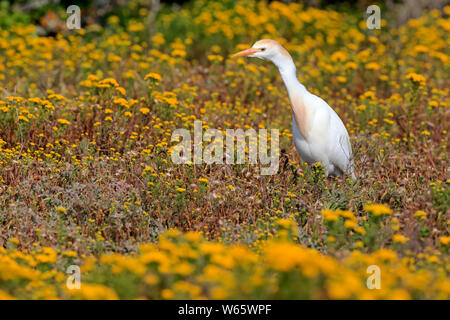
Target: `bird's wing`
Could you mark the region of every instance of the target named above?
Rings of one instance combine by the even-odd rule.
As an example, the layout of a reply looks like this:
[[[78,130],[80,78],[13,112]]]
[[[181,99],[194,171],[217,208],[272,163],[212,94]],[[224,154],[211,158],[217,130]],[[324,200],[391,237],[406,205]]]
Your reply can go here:
[[[314,128],[317,128],[314,136],[319,139],[315,141],[316,144],[320,144],[327,148],[326,152],[330,163],[331,163],[342,171],[351,171],[352,155],[351,146],[347,129],[338,115],[323,99],[315,95],[311,94],[306,100],[306,103],[313,107],[314,117]]]
[[[343,172],[353,172],[352,169],[353,158],[351,145],[348,132],[345,126],[340,118],[334,110],[330,108],[332,110],[331,121],[331,125],[333,128],[332,137],[334,142],[331,146],[330,161]]]

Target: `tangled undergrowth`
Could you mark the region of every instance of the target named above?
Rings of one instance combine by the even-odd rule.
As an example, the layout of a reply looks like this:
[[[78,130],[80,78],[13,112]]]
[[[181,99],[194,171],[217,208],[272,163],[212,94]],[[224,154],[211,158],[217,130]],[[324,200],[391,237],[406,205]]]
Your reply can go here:
[[[208,2],[196,0],[179,9],[164,8],[151,20],[149,11],[138,1],[127,2],[128,16],[109,15],[105,25],[91,24],[80,30],[67,30],[53,37],[39,37],[35,25],[13,25],[0,30],[0,247],[0,298],[270,298],[449,299],[450,291],[448,256],[450,195],[448,170],[449,86],[449,55],[450,7],[426,12],[395,29],[385,17],[380,30],[368,30],[359,12],[313,8],[293,3],[241,1]],[[229,54],[245,48],[260,38],[274,38],[284,45],[294,57],[300,81],[312,92],[325,99],[342,118],[350,134],[355,157],[357,182],[344,178],[324,178],[320,165],[309,167],[301,162],[292,143],[289,101],[276,67],[264,62],[228,58]],[[203,121],[203,129],[280,128],[280,165],[277,174],[263,177],[255,165],[175,164],[171,161],[172,133],[177,127],[192,130],[195,120]],[[73,263],[82,267],[82,289],[67,290],[65,269]],[[381,271],[381,290],[367,289],[368,266],[377,264]]]

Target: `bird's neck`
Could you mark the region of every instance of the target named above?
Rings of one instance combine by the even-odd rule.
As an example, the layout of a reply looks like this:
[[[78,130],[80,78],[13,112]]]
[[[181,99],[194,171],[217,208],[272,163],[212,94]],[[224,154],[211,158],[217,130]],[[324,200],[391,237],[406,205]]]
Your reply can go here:
[[[284,83],[288,92],[290,102],[294,119],[300,132],[307,141],[309,137],[309,113],[310,115],[309,107],[304,103],[304,99],[308,92],[306,89],[299,81],[296,74],[296,68],[294,62],[290,59],[283,59],[280,63],[276,64],[278,68]]]
[[[295,95],[296,96],[300,95],[303,96],[307,91],[305,87],[299,81],[297,77],[295,63],[290,59],[284,59],[280,61],[275,63],[278,68],[284,83],[288,92],[290,99]]]

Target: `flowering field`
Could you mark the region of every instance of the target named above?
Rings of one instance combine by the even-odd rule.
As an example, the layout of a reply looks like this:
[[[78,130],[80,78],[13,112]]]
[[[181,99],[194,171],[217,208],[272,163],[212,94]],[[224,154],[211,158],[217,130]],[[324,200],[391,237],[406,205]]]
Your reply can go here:
[[[0,20],[0,299],[426,299],[450,299],[450,186],[448,150],[450,119],[450,7],[427,12],[396,27],[392,17],[382,15],[381,30],[368,30],[362,13],[354,9],[316,9],[293,3],[240,1],[194,1],[178,8],[163,7],[156,16],[138,1],[128,1],[117,15],[110,14],[102,24],[91,23],[78,30],[64,30],[54,36],[38,36],[38,27],[24,17],[24,24]],[[229,58],[230,54],[249,47],[260,38],[276,39],[294,56],[300,82],[329,103],[346,124],[354,151],[357,181],[344,178],[324,178],[321,165],[305,166],[293,147],[289,101],[277,69],[269,62]],[[192,129],[196,120],[202,121],[204,128],[280,129],[280,165],[276,175],[259,175],[258,165],[173,164],[171,157],[173,130],[180,128]],[[66,284],[68,266],[81,266],[81,289],[69,289]],[[370,266],[377,266],[381,277],[379,289],[369,289]],[[12,17],[8,8],[0,5],[0,17]],[[65,8],[55,13],[65,19]]]

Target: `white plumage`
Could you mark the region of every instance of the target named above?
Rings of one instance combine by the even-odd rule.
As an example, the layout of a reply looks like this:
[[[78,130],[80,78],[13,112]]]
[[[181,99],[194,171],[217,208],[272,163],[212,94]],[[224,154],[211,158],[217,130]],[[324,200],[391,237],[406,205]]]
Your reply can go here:
[[[321,98],[309,92],[298,80],[295,65],[290,55],[277,41],[265,39],[256,42],[251,48],[237,53],[232,57],[249,56],[272,61],[278,68],[288,93],[292,109],[292,128],[294,144],[301,158],[309,164],[320,162],[324,168],[327,176],[349,174],[355,179],[352,151],[348,133],[342,121],[335,111]]]

